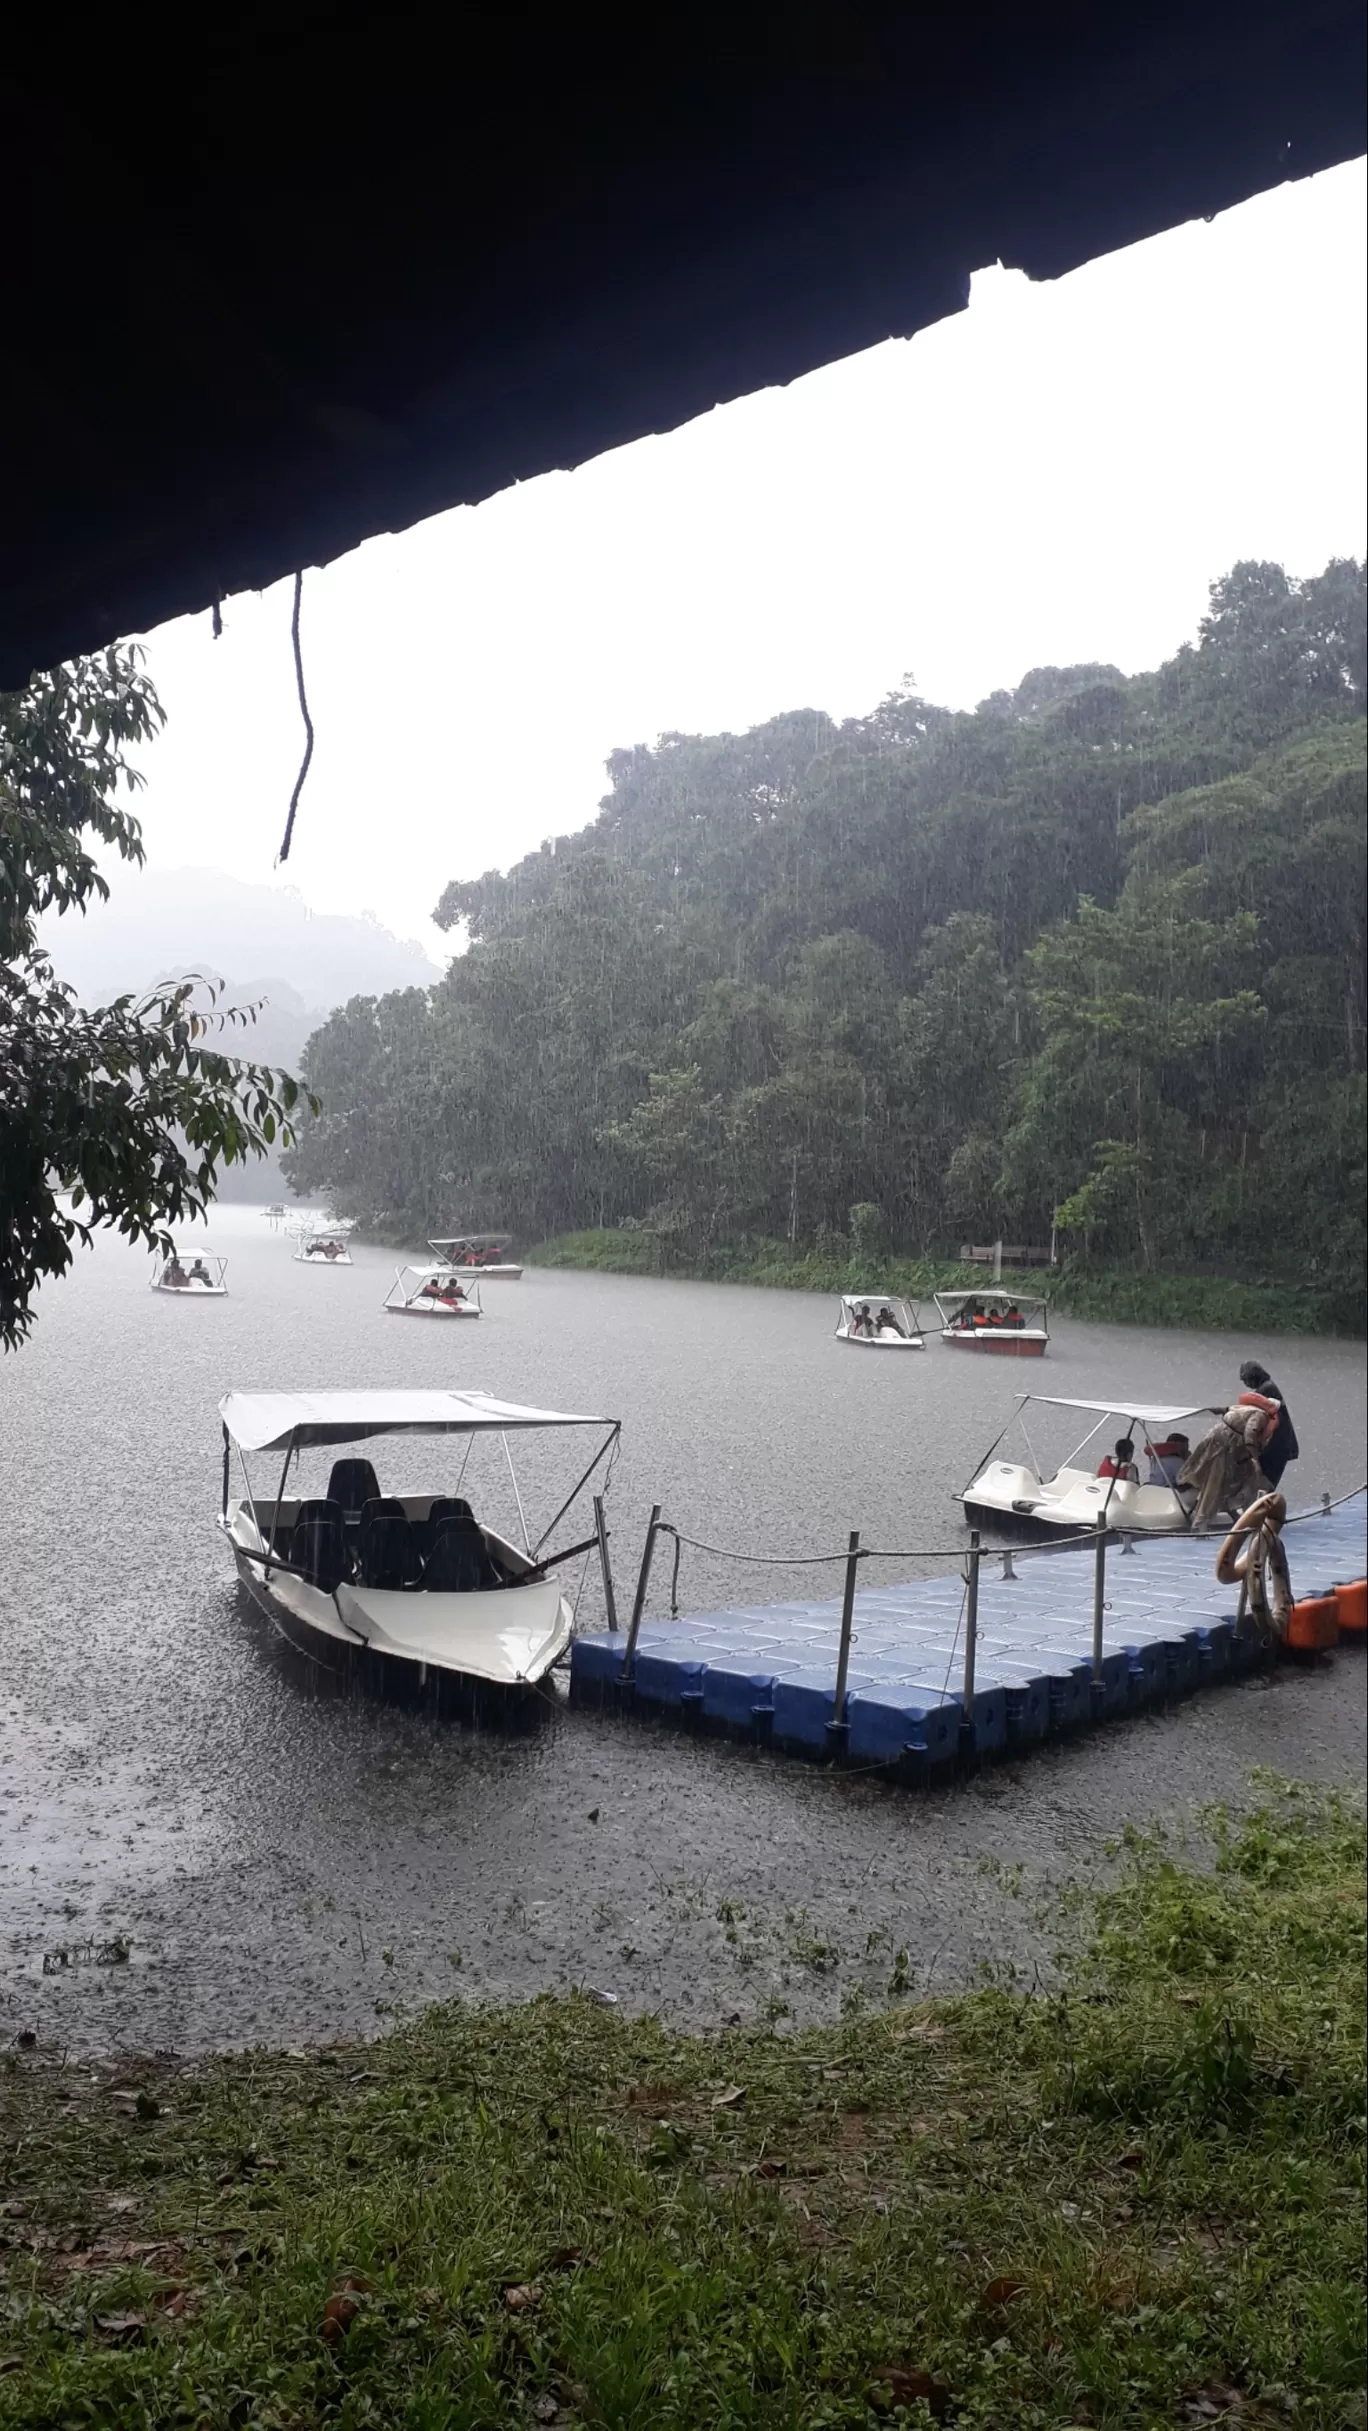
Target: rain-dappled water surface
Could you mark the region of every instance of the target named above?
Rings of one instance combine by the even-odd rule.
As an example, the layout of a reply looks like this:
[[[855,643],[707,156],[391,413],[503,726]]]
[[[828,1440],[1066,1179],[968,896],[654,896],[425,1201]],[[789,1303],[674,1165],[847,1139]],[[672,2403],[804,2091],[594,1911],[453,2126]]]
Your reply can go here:
[[[684,2015],[818,2010],[883,1989],[892,1948],[908,1950],[913,1983],[963,1981],[981,1962],[1030,1963],[1038,1934],[1030,1903],[1008,1897],[984,1860],[1024,1861],[1033,1880],[1070,1870],[1116,1822],[1240,1789],[1254,1763],[1331,1778],[1363,1769],[1363,1681],[1352,1665],[1227,1692],[919,1799],[727,1747],[540,1707],[533,1728],[502,1737],[326,1692],[242,1601],[217,1529],[221,1447],[215,1404],[227,1388],[469,1382],[516,1401],[622,1417],[624,1438],[609,1497],[619,1598],[626,1609],[649,1504],[710,1543],[770,1553],[833,1551],[850,1529],[911,1555],[963,1539],[954,1492],[1005,1419],[1017,1388],[1205,1403],[1233,1391],[1240,1357],[1261,1353],[1293,1403],[1303,1447],[1293,1504],[1363,1482],[1362,1346],[1059,1324],[1046,1367],[948,1353],[877,1358],[833,1342],[834,1307],[803,1295],[530,1270],[520,1285],[487,1284],[480,1325],[423,1325],[379,1313],[394,1258],[359,1247],[351,1270],[304,1269],[257,1211],[229,1209],[210,1236],[229,1256],[230,1299],[187,1306],[148,1292],[149,1261],[108,1239],[44,1300],[32,1345],[0,1368],[3,1571],[0,1608],[0,2023],[78,2045],[298,2038],[371,2026],[423,1998],[585,1984]],[[679,1581],[683,1609],[836,1592],[834,1571],[758,1570],[689,1551]],[[531,1438],[517,1457],[534,1534],[572,1481],[581,1438]],[[488,1446],[466,1478],[476,1508],[508,1524],[514,1515],[501,1453]],[[382,1488],[442,1481],[443,1448],[378,1453]],[[592,1570],[581,1617],[600,1617]]]

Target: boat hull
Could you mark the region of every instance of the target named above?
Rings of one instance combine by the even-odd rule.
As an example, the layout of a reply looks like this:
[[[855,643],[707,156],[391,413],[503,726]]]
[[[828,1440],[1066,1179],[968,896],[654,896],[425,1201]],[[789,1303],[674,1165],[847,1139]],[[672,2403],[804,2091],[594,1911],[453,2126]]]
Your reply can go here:
[[[482,1282],[489,1280],[520,1280],[524,1271],[522,1265],[509,1263],[489,1266],[462,1268],[458,1271],[475,1281]]]
[[[354,1264],[351,1255],[345,1252],[332,1258],[299,1252],[295,1252],[293,1262],[321,1268],[350,1267]]]
[[[865,1350],[898,1351],[921,1351],[925,1346],[921,1339],[902,1337],[871,1337],[838,1332],[837,1339],[852,1346]]]
[[[980,1355],[1008,1356],[1018,1358],[1038,1358],[1044,1355],[1047,1345],[1047,1337],[1039,1334],[1015,1333],[1009,1335],[947,1331],[942,1332],[941,1340],[948,1347]]]
[[[427,1319],[450,1320],[466,1320],[478,1318],[481,1313],[479,1307],[450,1305],[434,1302],[421,1305],[416,1302],[392,1302],[386,1302],[386,1313]]]
[[[1002,1523],[1052,1531],[1095,1531],[1099,1517],[1114,1531],[1149,1535],[1186,1533],[1189,1525],[1188,1511],[1173,1488],[1098,1478],[1080,1470],[1064,1469],[1044,1482],[1023,1464],[992,1460],[967,1487],[962,1498],[966,1512]]]
[[[229,1296],[227,1287],[223,1285],[186,1284],[179,1286],[154,1282],[150,1288],[160,1296],[165,1296],[175,1300],[186,1300]]]
[[[554,1577],[493,1592],[454,1595],[372,1590],[345,1582],[331,1595],[294,1573],[268,1568],[254,1545],[241,1540],[256,1534],[240,1511],[223,1524],[233,1550],[238,1575],[255,1605],[297,1651],[371,1689],[409,1694],[442,1682],[512,1692],[531,1692],[570,1645],[573,1614]]]

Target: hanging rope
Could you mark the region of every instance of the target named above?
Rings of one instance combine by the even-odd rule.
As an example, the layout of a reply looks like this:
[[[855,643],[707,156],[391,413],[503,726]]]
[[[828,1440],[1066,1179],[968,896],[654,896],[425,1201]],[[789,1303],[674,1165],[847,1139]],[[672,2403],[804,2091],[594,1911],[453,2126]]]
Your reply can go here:
[[[291,631],[298,700],[306,737],[304,753],[291,796],[283,840],[277,859],[277,866],[284,864],[289,857],[297,807],[309,769],[314,749],[314,730],[306,695],[300,637],[300,621],[302,597],[302,569],[295,574]]]

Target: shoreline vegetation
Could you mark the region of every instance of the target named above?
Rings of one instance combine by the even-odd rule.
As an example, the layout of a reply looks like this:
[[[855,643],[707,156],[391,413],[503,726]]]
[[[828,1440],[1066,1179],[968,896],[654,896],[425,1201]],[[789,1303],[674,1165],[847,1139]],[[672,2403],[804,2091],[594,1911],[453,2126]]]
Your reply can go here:
[[[1361,1338],[1364,1332],[1363,1296],[1348,1286],[1079,1269],[1065,1261],[1055,1268],[1003,1269],[1002,1287],[1021,1294],[1044,1293],[1053,1313],[1103,1322],[1216,1330]],[[645,1227],[604,1227],[553,1237],[524,1251],[524,1263],[551,1267],[741,1284],[831,1295],[850,1290],[887,1291],[927,1305],[933,1292],[991,1287],[992,1269],[983,1265],[843,1251],[792,1253],[782,1242],[764,1241],[721,1248],[692,1261],[679,1261],[661,1236]]]
[[[842,2023],[791,2034],[775,2016],[701,2036],[605,2008],[581,1992],[488,2010],[456,2003],[424,2011],[377,2044],[66,2063],[21,2035],[1,2061],[0,2426],[21,2431],[63,2423],[410,2431],[674,2431],[692,2425],[804,2431],[946,2421],[973,2428],[1237,2422],[1249,2431],[1358,2422],[1363,2380],[1364,1820],[1357,1802],[1264,1777],[1243,1815],[1207,1814],[1194,1838],[1127,1833],[1100,1893],[1075,1893],[1061,1920],[1072,1949],[1048,1989],[1003,1978],[959,1998],[918,1998],[918,1958],[858,1929],[849,1949],[795,1945],[794,1964],[846,1970]],[[718,1935],[744,1948],[745,1912],[719,1901]]]

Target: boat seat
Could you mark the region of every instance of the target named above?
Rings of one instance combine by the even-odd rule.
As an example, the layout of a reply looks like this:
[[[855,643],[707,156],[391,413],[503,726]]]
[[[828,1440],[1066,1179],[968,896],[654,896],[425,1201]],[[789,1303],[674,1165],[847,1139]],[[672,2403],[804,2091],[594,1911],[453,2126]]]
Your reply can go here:
[[[440,1522],[451,1517],[473,1519],[472,1507],[462,1496],[433,1496],[424,1525],[423,1542],[430,1549]]]
[[[415,1532],[401,1502],[396,1498],[371,1498],[363,1507],[360,1522],[360,1573],[363,1584],[375,1589],[400,1590],[416,1582],[421,1566]]]
[[[477,1523],[468,1508],[440,1516],[431,1530],[428,1552],[421,1583],[426,1590],[446,1593],[487,1591],[505,1584],[494,1564]]]
[[[307,1500],[301,1504],[292,1536],[290,1558],[310,1582],[326,1593],[332,1593],[348,1574],[350,1565],[346,1546],[343,1513],[338,1503],[330,1498]]]
[[[345,1517],[356,1518],[368,1502],[381,1500],[379,1482],[373,1467],[368,1459],[349,1457],[333,1463],[327,1490],[327,1501],[337,1505]]]

